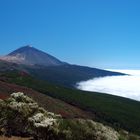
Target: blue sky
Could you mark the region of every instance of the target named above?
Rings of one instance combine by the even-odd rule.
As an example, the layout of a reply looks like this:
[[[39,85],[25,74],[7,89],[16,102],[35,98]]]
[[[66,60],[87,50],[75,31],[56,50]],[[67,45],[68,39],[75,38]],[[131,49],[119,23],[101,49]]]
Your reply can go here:
[[[30,44],[37,48],[47,52],[51,54],[64,61],[75,64],[86,65],[94,67],[102,68],[129,69],[140,69],[140,4],[140,0],[0,0],[0,55],[4,55],[13,50],[25,45]]]

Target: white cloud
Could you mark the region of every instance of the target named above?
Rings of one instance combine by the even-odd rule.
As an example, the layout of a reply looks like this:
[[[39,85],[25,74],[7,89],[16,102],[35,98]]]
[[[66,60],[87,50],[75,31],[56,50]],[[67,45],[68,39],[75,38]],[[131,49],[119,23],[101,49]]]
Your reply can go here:
[[[140,70],[114,70],[116,71],[125,73],[130,74],[131,74],[130,76],[126,75],[127,76],[109,76],[101,78],[97,78],[86,81],[81,82],[77,84],[77,88],[83,90],[90,91],[94,91],[99,92],[106,93],[114,95],[116,95],[133,99],[138,100],[140,101]]]

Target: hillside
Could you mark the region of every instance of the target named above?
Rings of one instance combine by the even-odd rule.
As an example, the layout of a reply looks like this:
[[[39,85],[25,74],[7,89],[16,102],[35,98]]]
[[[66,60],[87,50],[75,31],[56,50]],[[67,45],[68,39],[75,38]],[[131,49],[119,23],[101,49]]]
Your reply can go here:
[[[76,106],[86,111],[91,112],[92,115],[89,117],[91,117],[95,120],[111,126],[117,130],[120,129],[124,129],[130,132],[136,133],[136,134],[140,135],[140,121],[139,123],[140,117],[140,102],[139,102],[125,98],[115,96],[111,95],[92,92],[87,92],[73,89],[67,88],[61,86],[50,84],[50,83],[39,80],[36,79],[30,76],[26,76],[17,71],[12,71],[5,73],[1,74],[1,78],[4,82],[13,83],[27,87],[31,88],[44,94],[61,100],[68,103],[69,104]]]
[[[6,99],[10,96],[11,92],[16,92],[20,91],[25,93],[30,97],[36,101],[39,105],[43,107],[47,110],[51,112],[53,112],[57,114],[61,114],[63,118],[92,118],[93,116],[92,114],[77,107],[69,104],[58,99],[53,98],[49,96],[45,95],[30,88],[24,87],[25,86],[21,86],[14,84],[8,83],[0,81],[0,99]]]
[[[53,84],[56,84],[61,85],[67,87],[75,88],[77,82],[83,81],[98,77],[104,76],[108,76],[115,75],[115,76],[120,75],[124,75],[123,73],[113,72],[99,69],[87,67],[75,65],[71,65],[67,64],[59,66],[50,66],[48,67],[40,65],[31,65],[33,66],[19,64],[15,63],[8,62],[6,61],[0,60],[0,73],[2,72],[16,70],[22,71],[27,73],[41,80],[48,81]]]
[[[137,140],[139,139],[139,137],[135,135],[130,134],[124,130],[120,132],[118,132],[113,129],[112,128],[88,119],[62,119],[61,115],[56,114],[47,111],[41,107],[32,99],[20,92],[16,93],[11,94],[9,98],[4,100],[0,100],[0,133],[4,139],[3,135],[9,137],[13,136],[28,137],[32,138],[34,140],[85,140],[90,138],[90,140],[117,140],[124,139],[122,140],[135,138]]]
[[[36,77],[42,80],[45,80],[50,82],[53,83],[64,86],[74,88],[76,87],[76,83],[81,81],[85,81],[91,79],[99,77],[108,76],[112,76],[112,75],[116,76],[121,75],[126,75],[122,73],[108,71],[95,68],[85,67],[86,66],[72,65],[66,64],[64,65],[63,65],[55,67],[56,66],[48,67],[41,66],[31,67],[27,67],[25,68],[31,75]]]

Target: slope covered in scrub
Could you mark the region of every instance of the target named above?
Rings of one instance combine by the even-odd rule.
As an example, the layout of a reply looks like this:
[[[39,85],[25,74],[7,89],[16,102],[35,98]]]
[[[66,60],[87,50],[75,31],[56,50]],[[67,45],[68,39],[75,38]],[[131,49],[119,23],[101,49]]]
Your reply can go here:
[[[0,82],[0,99],[5,99],[9,97],[12,92],[16,92],[20,91],[25,93],[26,94],[34,100],[41,106],[45,109],[51,112],[53,112],[57,114],[61,114],[63,118],[92,118],[93,115],[90,112],[86,111],[83,110],[75,106],[69,104],[65,102],[55,98],[53,98],[42,93],[34,90],[33,89],[18,85],[1,81]]]
[[[120,136],[120,134],[110,127],[102,125],[101,123],[98,123],[88,119],[87,120],[81,119],[62,119],[61,115],[57,115],[51,112],[46,111],[46,110],[41,107],[32,99],[20,92],[16,93],[13,93],[9,98],[4,100],[0,100],[0,131],[1,135],[12,136],[12,135],[33,137],[33,139],[44,140],[83,140],[87,139],[94,140],[119,140]]]
[[[28,87],[28,91],[24,93],[28,93],[29,89],[30,88],[34,90],[44,94],[44,98],[45,100],[45,95],[62,101],[76,107],[80,108],[86,112],[90,112],[89,117],[87,118],[91,118],[95,120],[101,122],[114,128],[118,130],[120,129],[124,129],[130,132],[135,134],[140,135],[140,106],[140,102],[116,96],[101,93],[93,92],[89,92],[77,90],[76,89],[66,88],[62,86],[55,85],[48,82],[36,79],[36,78],[29,75],[28,76],[24,76],[20,71],[8,71],[0,74],[0,80],[2,80],[5,84],[7,83],[19,85],[26,87]],[[48,109],[52,107],[53,106],[48,107],[48,105],[44,106],[42,100],[39,100],[36,101],[40,103],[40,101],[41,101],[41,105]],[[81,117],[81,113],[76,115],[77,117]],[[64,111],[68,111],[67,106]],[[56,111],[55,110],[55,114],[60,113]],[[54,112],[53,110],[49,110],[49,111]],[[63,111],[62,113],[60,111],[63,116]],[[22,90],[17,90],[20,91]],[[91,117],[90,116],[91,113]]]

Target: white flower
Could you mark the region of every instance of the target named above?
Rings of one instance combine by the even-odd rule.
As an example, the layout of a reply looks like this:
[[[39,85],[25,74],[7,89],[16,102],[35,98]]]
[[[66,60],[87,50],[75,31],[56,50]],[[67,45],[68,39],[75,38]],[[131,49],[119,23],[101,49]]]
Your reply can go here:
[[[12,92],[11,97],[17,99],[15,98],[22,97],[24,96],[24,93],[20,92],[16,92],[18,93],[13,93]]]
[[[38,113],[36,114],[32,117],[28,119],[30,120],[28,121],[33,122],[34,126],[37,127],[45,127],[52,126],[56,121],[56,120],[52,118],[48,118],[48,117],[41,113]]]

